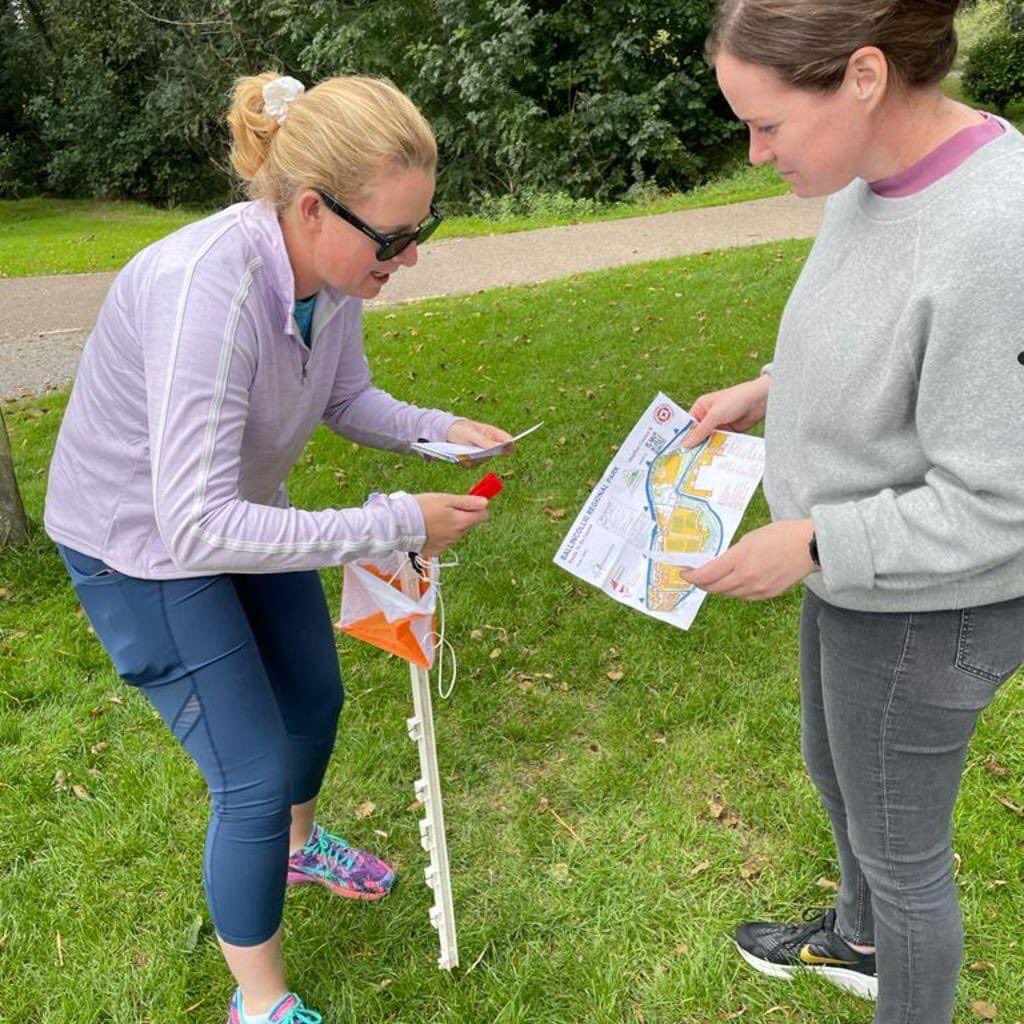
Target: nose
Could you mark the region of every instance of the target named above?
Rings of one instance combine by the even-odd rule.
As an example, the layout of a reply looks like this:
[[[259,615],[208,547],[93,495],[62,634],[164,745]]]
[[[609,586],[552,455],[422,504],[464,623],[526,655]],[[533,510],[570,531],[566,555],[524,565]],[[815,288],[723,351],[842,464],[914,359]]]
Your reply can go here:
[[[748,153],[749,162],[754,166],[758,166],[773,160],[774,156],[770,146],[766,145],[764,141],[760,139],[756,131],[751,131]]]
[[[393,258],[400,264],[406,267],[414,267],[418,261],[418,246],[416,242],[413,242]]]

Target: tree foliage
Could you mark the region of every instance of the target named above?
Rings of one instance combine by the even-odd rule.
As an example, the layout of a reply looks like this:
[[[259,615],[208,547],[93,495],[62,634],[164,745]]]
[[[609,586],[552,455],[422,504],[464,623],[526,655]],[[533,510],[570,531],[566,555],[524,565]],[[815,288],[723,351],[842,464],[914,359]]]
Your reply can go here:
[[[1024,30],[1016,31],[1009,29],[991,35],[981,41],[969,52],[963,78],[964,90],[974,101],[1003,112],[1010,104],[1024,99]]]
[[[540,189],[582,197],[614,198],[645,187],[683,188],[707,175],[737,130],[720,99],[702,53],[713,0],[390,0],[363,0],[317,5],[285,0],[4,0],[0,109],[5,115],[0,137],[0,192],[43,190],[65,195],[137,197],[164,203],[222,200],[230,191],[223,117],[234,77],[274,66],[307,82],[347,71],[386,75],[412,96],[435,126],[442,154],[441,193],[448,201]]]

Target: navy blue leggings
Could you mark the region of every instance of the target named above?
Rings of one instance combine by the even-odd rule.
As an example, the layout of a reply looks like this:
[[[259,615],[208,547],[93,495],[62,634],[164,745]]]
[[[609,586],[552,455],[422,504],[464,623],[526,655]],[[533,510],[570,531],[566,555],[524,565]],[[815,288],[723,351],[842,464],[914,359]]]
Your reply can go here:
[[[343,694],[331,620],[317,572],[246,575],[222,575],[163,581],[138,579],[113,572],[100,561],[62,546],[60,551],[86,615],[122,678],[143,692],[197,764],[210,789],[212,809],[206,841],[204,877],[209,908],[218,934],[231,945],[254,946],[272,937],[281,922],[286,878],[291,807],[317,796],[334,743]]]

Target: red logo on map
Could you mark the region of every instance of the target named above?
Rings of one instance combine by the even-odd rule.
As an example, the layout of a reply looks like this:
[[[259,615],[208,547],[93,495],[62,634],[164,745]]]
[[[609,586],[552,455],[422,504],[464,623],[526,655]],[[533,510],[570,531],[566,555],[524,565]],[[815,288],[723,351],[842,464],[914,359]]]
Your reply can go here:
[[[672,417],[672,411],[670,407],[666,405],[660,405],[655,411],[654,415],[655,419],[658,424],[664,424],[670,421]]]

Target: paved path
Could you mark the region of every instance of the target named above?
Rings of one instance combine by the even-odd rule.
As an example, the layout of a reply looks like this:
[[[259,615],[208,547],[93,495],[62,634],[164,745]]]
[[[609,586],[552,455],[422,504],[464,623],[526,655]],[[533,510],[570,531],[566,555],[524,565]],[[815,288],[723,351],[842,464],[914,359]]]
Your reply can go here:
[[[798,199],[791,195],[745,203],[659,215],[473,238],[444,240],[422,246],[418,267],[397,274],[373,306],[544,281],[584,272],[683,255],[784,239],[813,237],[821,221],[822,201]],[[0,279],[0,401],[36,394],[68,384],[74,375],[80,352],[114,274],[98,274]]]

